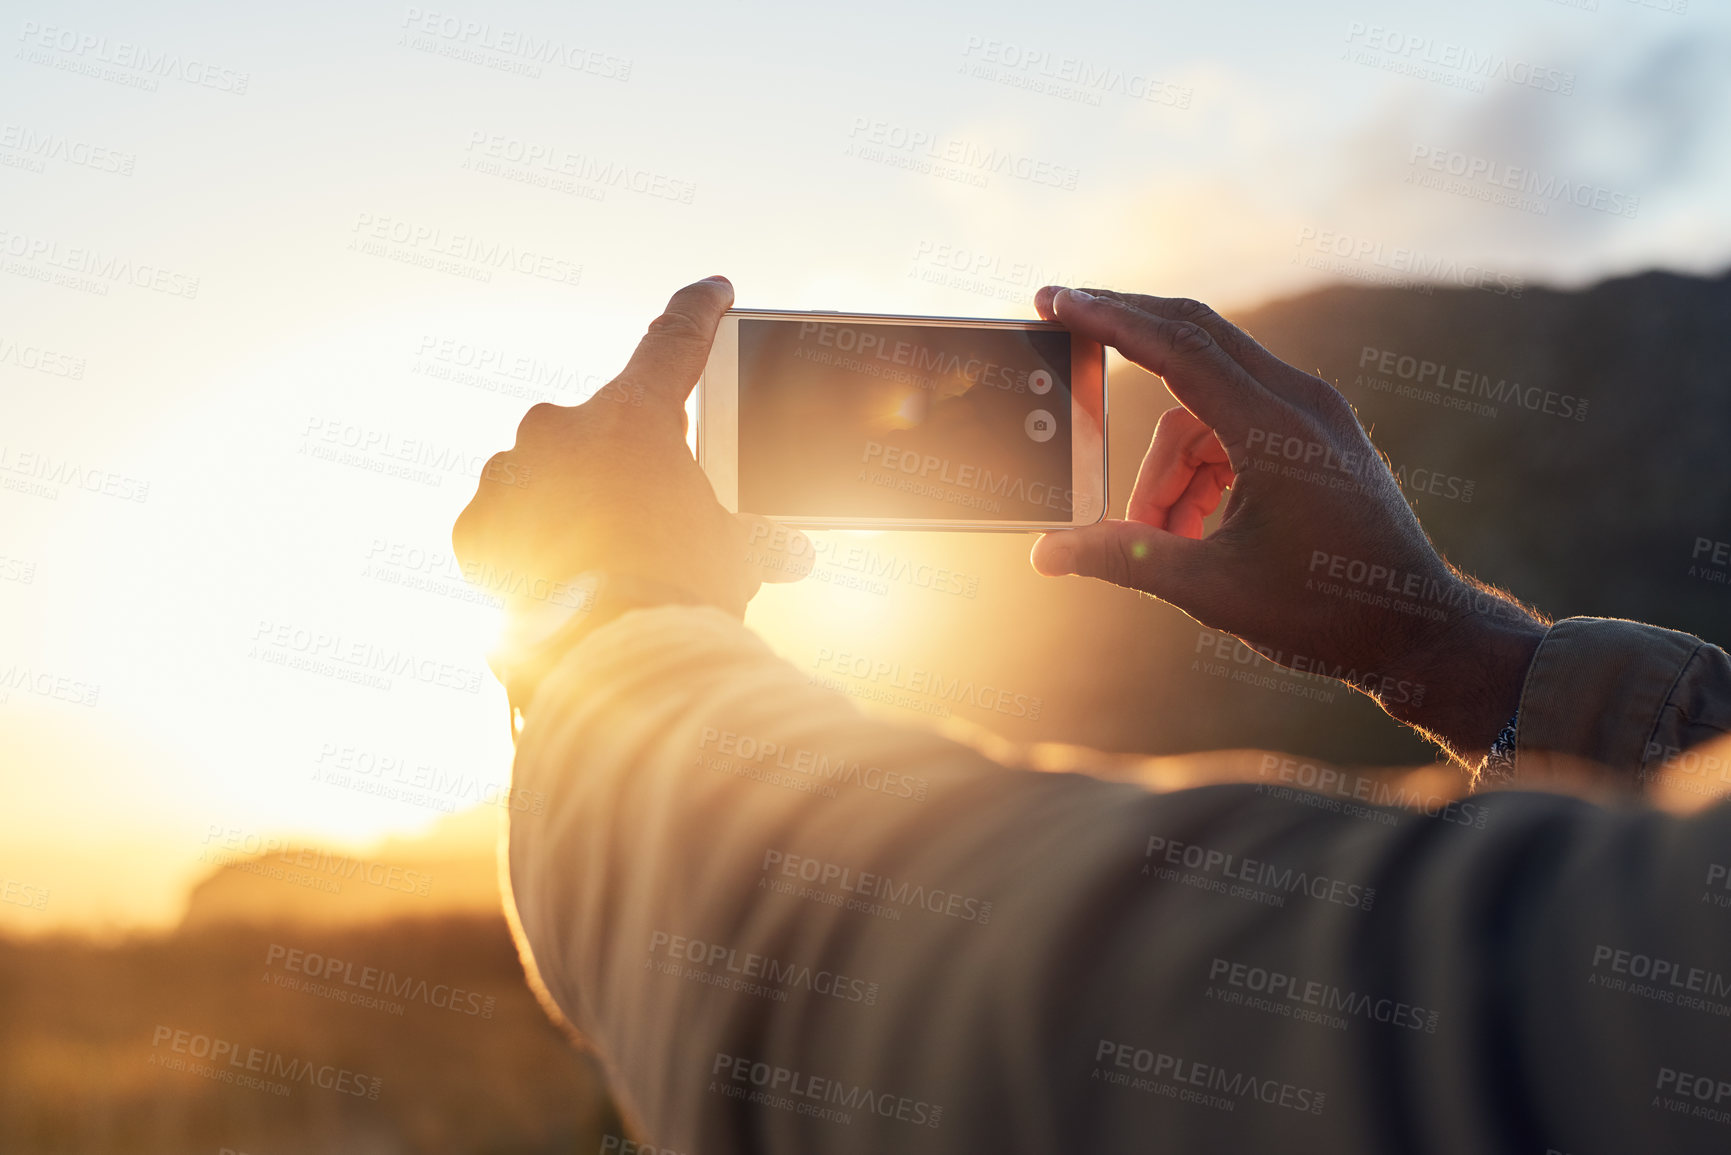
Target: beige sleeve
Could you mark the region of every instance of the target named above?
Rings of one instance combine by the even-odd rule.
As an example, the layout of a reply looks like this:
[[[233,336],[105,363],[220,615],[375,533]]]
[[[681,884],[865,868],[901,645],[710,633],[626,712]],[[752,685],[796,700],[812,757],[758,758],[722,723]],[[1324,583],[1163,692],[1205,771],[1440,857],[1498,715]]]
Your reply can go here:
[[[1625,620],[1578,617],[1557,622],[1542,641],[1527,675],[1518,713],[1516,784],[1536,784],[1560,772],[1590,764],[1609,770],[1622,784],[1641,789],[1715,797],[1731,793],[1731,759],[1697,749],[1731,733],[1731,658],[1720,648],[1691,635]]]

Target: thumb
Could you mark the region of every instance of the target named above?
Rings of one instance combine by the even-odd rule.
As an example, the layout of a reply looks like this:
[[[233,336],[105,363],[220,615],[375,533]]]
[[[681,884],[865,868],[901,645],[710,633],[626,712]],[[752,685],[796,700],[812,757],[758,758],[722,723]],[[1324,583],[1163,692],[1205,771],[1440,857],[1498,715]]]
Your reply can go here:
[[[1105,520],[1086,527],[1043,534],[1034,544],[1030,558],[1033,569],[1046,576],[1079,575],[1150,593],[1181,606],[1190,600],[1185,594],[1203,585],[1211,551],[1207,541],[1189,538],[1135,521]]]
[[[704,370],[721,316],[733,304],[733,286],[723,277],[716,276],[686,286],[673,295],[663,313],[654,319],[618,379],[641,387],[648,404],[680,409]]]

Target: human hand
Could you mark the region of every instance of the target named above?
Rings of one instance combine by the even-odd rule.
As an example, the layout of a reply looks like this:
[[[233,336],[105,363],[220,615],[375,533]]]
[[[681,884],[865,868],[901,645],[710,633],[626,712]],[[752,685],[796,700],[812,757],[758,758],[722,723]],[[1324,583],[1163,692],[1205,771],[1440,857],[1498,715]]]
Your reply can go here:
[[[547,589],[587,571],[602,570],[651,580],[739,616],[759,586],[759,575],[746,563],[748,527],[722,507],[685,443],[685,401],[702,372],[720,319],[734,298],[726,278],[714,277],[681,288],[652,323],[621,375],[588,400],[572,408],[538,403],[522,419],[513,448],[490,458],[475,496],[456,521],[452,546],[465,571],[507,575],[504,592]]]
[[[1465,762],[1485,752],[1518,703],[1521,684],[1546,624],[1529,609],[1452,568],[1433,547],[1346,400],[1326,382],[1284,363],[1204,305],[1189,300],[1046,287],[1035,298],[1041,315],[1112,347],[1162,378],[1182,405],[1162,415],[1122,519],[1041,536],[1032,552],[1038,572],[1095,577],[1161,597],[1211,628],[1231,632],[1277,664],[1345,679],[1378,700],[1391,715],[1423,731]],[[1203,538],[1203,522],[1231,493],[1216,531]]]

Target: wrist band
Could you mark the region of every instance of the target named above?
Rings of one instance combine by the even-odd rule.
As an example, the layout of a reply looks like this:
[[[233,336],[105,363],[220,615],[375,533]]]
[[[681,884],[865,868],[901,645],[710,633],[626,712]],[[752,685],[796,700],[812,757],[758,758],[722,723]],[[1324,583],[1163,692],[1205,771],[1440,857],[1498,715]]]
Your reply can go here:
[[[1513,780],[1515,769],[1517,728],[1519,713],[1518,708],[1495,738],[1487,754],[1478,768],[1476,776],[1481,784],[1487,782],[1507,782]]]

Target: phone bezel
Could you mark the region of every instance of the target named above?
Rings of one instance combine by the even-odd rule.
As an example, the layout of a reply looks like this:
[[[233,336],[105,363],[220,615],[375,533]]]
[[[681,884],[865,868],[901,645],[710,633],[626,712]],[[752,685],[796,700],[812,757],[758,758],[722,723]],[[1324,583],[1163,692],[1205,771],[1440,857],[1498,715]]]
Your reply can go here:
[[[1039,331],[1065,329],[1054,321],[860,313],[821,310],[729,309],[720,322],[705,370],[696,390],[696,456],[724,508],[738,512],[738,322],[742,319],[784,320],[817,318],[829,322]],[[1049,531],[1097,524],[1106,514],[1107,458],[1104,348],[1096,342],[1077,337],[1072,340],[1071,388],[1072,484],[1076,496],[1072,521],[983,522],[977,518],[933,519],[885,518],[824,518],[764,512],[760,515],[781,523],[813,529],[939,529],[965,531]]]

